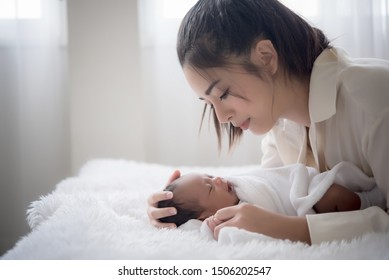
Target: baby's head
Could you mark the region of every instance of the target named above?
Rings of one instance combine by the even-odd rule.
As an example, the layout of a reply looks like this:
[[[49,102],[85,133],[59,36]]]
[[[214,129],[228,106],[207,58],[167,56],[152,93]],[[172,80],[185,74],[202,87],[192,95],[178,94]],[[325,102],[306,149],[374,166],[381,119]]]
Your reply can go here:
[[[177,214],[173,216],[162,218],[159,220],[163,222],[174,223],[179,226],[191,219],[196,219],[203,220],[212,215],[222,208],[235,205],[239,202],[239,200],[234,190],[234,188],[226,179],[219,177],[214,177],[206,174],[190,173],[177,179],[165,188],[165,190],[173,192],[173,199],[158,202],[158,208],[171,207],[175,207],[177,210]]]

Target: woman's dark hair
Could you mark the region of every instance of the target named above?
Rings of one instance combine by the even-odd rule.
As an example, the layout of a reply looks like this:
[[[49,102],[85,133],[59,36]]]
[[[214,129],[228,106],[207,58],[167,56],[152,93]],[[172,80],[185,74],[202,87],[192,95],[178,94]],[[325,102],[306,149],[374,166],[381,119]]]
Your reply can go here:
[[[259,40],[264,39],[270,40],[277,52],[280,64],[287,75],[302,78],[309,78],[315,60],[323,50],[330,47],[328,39],[321,30],[313,27],[298,15],[276,0],[199,0],[190,10],[183,19],[178,33],[177,50],[179,61],[183,68],[186,64],[199,71],[214,67],[228,67],[231,63],[231,58],[241,58],[241,65],[250,73],[258,75],[260,70],[249,60],[252,49]],[[236,128],[229,124],[219,124],[215,112],[213,111],[214,122],[219,142],[219,149],[221,141],[220,139],[222,128],[228,132],[230,149],[239,138],[242,133],[241,128]],[[205,106],[202,118],[203,120],[207,108]]]
[[[176,198],[174,195],[173,198],[168,200],[160,201],[158,203],[158,208],[175,207],[177,210],[177,214],[175,215],[162,218],[158,219],[162,222],[169,223],[175,223],[178,227],[191,219],[198,219],[204,210],[202,207],[200,207],[197,201],[180,201],[180,198]],[[169,185],[163,190],[174,192],[178,185],[174,183]]]

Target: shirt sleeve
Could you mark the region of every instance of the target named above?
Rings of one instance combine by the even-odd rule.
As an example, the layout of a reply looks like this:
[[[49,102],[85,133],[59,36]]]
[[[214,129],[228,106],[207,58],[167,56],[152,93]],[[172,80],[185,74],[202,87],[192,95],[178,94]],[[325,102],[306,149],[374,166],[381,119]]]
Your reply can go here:
[[[389,232],[389,215],[385,211],[375,206],[362,210],[347,212],[339,212],[324,214],[306,215],[312,244],[317,244],[323,242],[344,239],[348,240],[360,236],[369,232]],[[389,133],[389,110],[378,117],[370,128],[364,144],[364,152],[369,163],[375,180],[378,187],[386,200],[386,204],[388,207],[389,193],[389,172],[387,172],[387,168],[389,156],[389,150],[387,136]]]
[[[363,210],[348,212],[340,212],[324,214],[306,215],[312,244],[316,244],[326,241],[345,239],[349,240],[358,236],[371,232],[389,232],[389,215],[385,211],[378,207],[374,206]],[[363,140],[362,151],[367,160],[378,188],[381,192],[386,200],[386,205],[389,209],[389,174],[388,170],[389,158],[389,149],[387,136],[389,135],[389,109],[374,117],[374,120],[368,130]]]
[[[376,120],[370,128],[366,143],[365,145],[366,149],[366,157],[369,163],[375,180],[378,187],[386,199],[388,208],[389,208],[389,174],[388,170],[389,158],[389,146],[388,142],[389,128],[389,109],[376,119]]]
[[[389,232],[389,215],[379,207],[374,206],[363,210],[344,212],[336,212],[332,213],[308,215],[306,216],[310,233],[311,241],[312,244],[318,244],[323,242],[327,242],[335,240],[350,240],[354,238],[370,232]]]

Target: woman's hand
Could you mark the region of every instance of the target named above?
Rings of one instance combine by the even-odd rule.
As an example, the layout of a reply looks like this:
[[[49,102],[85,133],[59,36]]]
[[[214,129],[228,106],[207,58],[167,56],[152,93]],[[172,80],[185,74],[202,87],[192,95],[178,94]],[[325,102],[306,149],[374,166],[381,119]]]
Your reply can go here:
[[[220,230],[225,227],[235,227],[262,234],[275,238],[282,239],[288,239],[294,241],[301,241],[310,244],[310,239],[307,221],[304,217],[296,217],[286,216],[271,212],[259,207],[246,203],[242,203],[237,205],[220,209],[212,216],[206,220],[209,227],[214,234],[215,239],[218,239]]]
[[[166,227],[174,228],[177,226],[173,223],[164,223],[159,221],[158,219],[169,216],[176,215],[177,211],[174,207],[160,208],[157,207],[158,202],[169,199],[173,198],[173,193],[166,191],[160,191],[151,195],[148,199],[148,208],[147,213],[151,224],[158,228],[168,228]],[[176,170],[170,175],[167,185],[169,184],[181,176],[180,171]]]

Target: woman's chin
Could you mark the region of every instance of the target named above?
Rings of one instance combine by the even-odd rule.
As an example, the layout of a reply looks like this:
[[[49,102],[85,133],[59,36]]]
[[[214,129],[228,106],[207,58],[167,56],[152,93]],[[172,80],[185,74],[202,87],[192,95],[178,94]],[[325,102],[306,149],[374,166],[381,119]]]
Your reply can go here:
[[[269,132],[270,130],[271,129],[266,129],[268,130],[261,128],[263,129],[254,128],[256,127],[252,128],[251,127],[248,129],[252,134],[257,135],[259,135],[260,136],[265,134]]]

